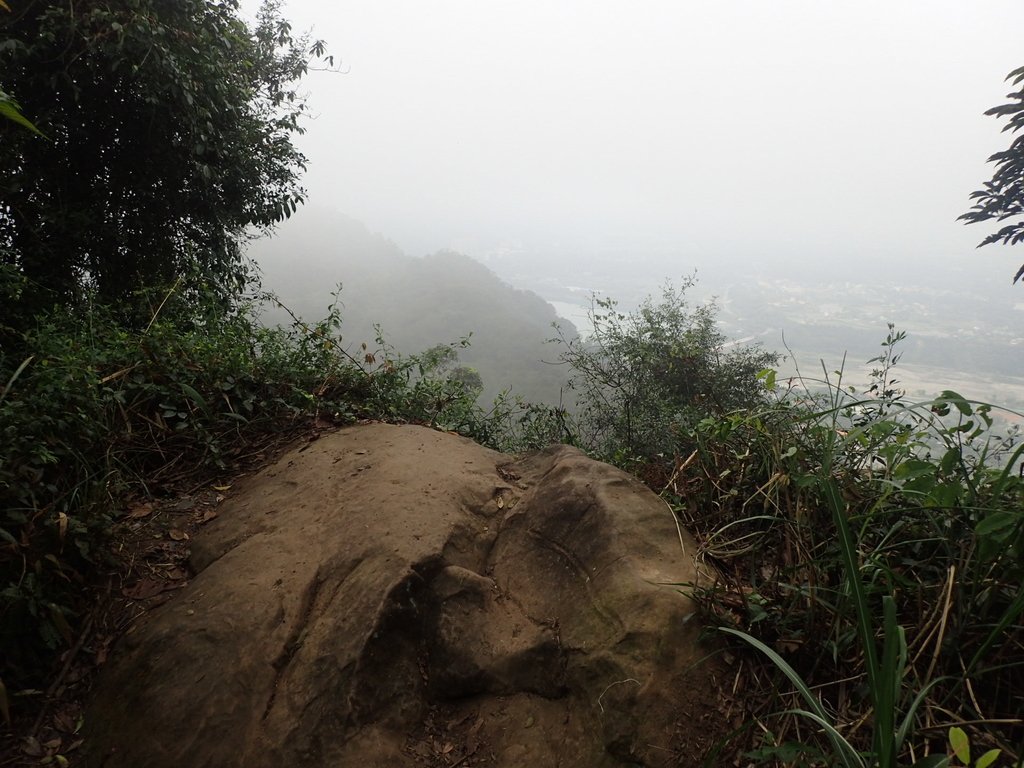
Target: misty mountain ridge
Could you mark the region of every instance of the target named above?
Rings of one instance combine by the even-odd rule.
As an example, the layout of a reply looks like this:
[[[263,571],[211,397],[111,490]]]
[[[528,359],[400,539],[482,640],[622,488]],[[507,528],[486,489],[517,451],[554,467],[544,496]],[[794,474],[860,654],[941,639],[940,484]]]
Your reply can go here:
[[[308,323],[325,317],[339,283],[342,344],[354,353],[365,343],[374,350],[378,325],[387,343],[403,354],[416,354],[441,343],[456,342],[469,335],[471,346],[459,350],[459,362],[478,371],[483,381],[482,401],[488,402],[507,388],[533,402],[559,403],[566,384],[567,369],[557,363],[557,349],[546,342],[555,335],[555,322],[571,337],[577,334],[571,322],[559,317],[553,307],[533,291],[513,288],[482,263],[455,251],[443,251],[423,257],[409,256],[388,239],[350,217],[321,208],[307,207],[273,237],[252,242],[248,253],[261,271],[263,287],[275,293],[284,305]],[[270,324],[287,323],[291,318],[280,308],[268,308],[263,319]]]
[[[612,243],[589,253],[519,242],[479,245],[471,257],[445,250],[424,258],[411,257],[394,243],[350,217],[309,206],[281,229],[274,239],[254,242],[251,253],[263,269],[266,285],[307,320],[324,316],[332,287],[342,281],[343,337],[350,344],[374,340],[373,324],[378,322],[397,349],[410,353],[472,333],[471,348],[460,352],[461,360],[482,372],[487,399],[508,386],[532,400],[558,403],[565,384],[564,370],[552,364],[559,350],[546,344],[554,320],[587,334],[587,313],[593,293],[613,297],[628,311],[649,295],[657,295],[664,280],[696,274],[698,281],[687,295],[693,303],[716,301],[720,328],[728,337],[782,352],[789,357],[780,367],[780,375],[794,375],[797,363],[804,375],[819,377],[822,359],[830,373],[845,363],[846,381],[860,386],[872,367],[865,362],[878,354],[889,321],[908,333],[896,376],[912,398],[924,399],[950,388],[965,396],[1013,407],[1024,405],[1024,379],[1019,374],[1019,357],[1024,338],[1020,324],[1022,304],[993,299],[987,271],[968,264],[952,273],[912,273],[896,264],[890,269],[853,270],[847,279],[830,279],[820,270],[796,268],[783,274],[752,261],[746,269],[736,269],[736,259],[703,258],[668,249],[632,249]],[[494,353],[483,347],[497,343]]]

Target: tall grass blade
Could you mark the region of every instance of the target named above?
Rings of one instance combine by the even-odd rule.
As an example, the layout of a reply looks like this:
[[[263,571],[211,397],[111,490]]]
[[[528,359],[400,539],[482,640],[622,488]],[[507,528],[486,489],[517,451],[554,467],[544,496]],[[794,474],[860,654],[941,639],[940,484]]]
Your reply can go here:
[[[791,682],[812,711],[794,710],[797,714],[802,714],[822,726],[833,745],[834,750],[846,768],[863,768],[863,762],[843,736],[829,723],[828,716],[821,704],[801,677],[777,652],[753,636],[735,629],[721,627],[720,631],[733,635],[743,640],[767,656]]]
[[[822,481],[825,498],[832,513],[839,540],[840,550],[856,615],[856,624],[865,657],[865,665],[869,686],[873,699],[877,700],[878,684],[878,662],[871,615],[863,583],[861,579],[856,546],[846,516],[846,508],[836,481],[830,474],[826,474]],[[826,465],[824,469],[826,473],[830,472],[830,465]]]
[[[912,729],[917,710],[926,699],[931,690],[940,682],[949,678],[942,677],[931,681],[920,690],[915,697],[908,708],[903,720],[895,735],[895,747],[897,751],[901,750]]]
[[[883,600],[884,624],[884,639],[882,660],[877,677],[878,690],[874,691],[875,725],[874,731],[876,755],[880,768],[892,768],[895,764],[896,756],[895,727],[895,714],[906,656],[906,642],[903,628],[897,625],[896,605],[891,595],[884,595]]]
[[[1024,588],[1020,588],[1014,600],[1004,613],[994,628],[986,637],[972,658],[967,668],[968,673],[976,669],[977,665],[988,652],[1007,628],[1024,614]]]
[[[13,386],[15,382],[32,361],[34,359],[34,355],[25,359],[12,374],[7,383],[0,392],[0,403],[2,403],[6,396]]]

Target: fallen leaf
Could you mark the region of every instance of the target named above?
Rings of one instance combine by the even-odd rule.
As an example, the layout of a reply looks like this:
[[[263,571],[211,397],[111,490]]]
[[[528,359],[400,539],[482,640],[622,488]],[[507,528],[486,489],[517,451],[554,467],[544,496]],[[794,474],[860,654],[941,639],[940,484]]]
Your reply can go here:
[[[135,519],[143,518],[149,516],[153,511],[153,505],[150,503],[143,503],[134,506],[129,512],[127,516],[130,518]]]
[[[448,721],[446,730],[451,731],[464,724],[474,717],[474,713],[471,712],[459,717]]]
[[[74,718],[68,712],[59,712],[54,717],[54,725],[57,730],[66,733],[73,733],[76,729]]]
[[[168,536],[174,541],[185,541],[189,539],[188,534],[178,529],[173,529],[173,528],[168,531]]]
[[[43,757],[43,750],[37,739],[31,736],[23,738],[23,752],[28,755],[34,757]]]
[[[467,733],[465,740],[465,753],[470,756],[476,753],[480,744],[480,731],[483,725],[483,719],[478,717]]]
[[[502,497],[498,496],[496,500],[496,502],[498,509],[503,509],[504,507],[504,501]]]
[[[218,513],[212,509],[208,509],[204,511],[204,512],[200,521],[200,524],[204,524],[218,517]]]
[[[230,485],[215,486],[217,485],[211,487],[213,488],[213,489],[221,492],[229,490],[232,486]]]
[[[173,512],[191,512],[195,507],[195,501],[189,497],[184,497],[169,507],[169,510]]]
[[[165,587],[165,582],[150,579],[142,579],[130,587],[127,587],[122,590],[122,594],[126,597],[133,599],[140,600],[152,597],[164,591]]]

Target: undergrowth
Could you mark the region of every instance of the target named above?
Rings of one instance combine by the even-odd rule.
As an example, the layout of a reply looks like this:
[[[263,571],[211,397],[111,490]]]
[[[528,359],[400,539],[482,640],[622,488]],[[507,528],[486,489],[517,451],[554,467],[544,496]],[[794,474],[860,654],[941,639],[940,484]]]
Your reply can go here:
[[[374,419],[420,423],[464,434],[498,450],[517,451],[557,441],[573,443],[640,476],[668,500],[699,541],[702,564],[715,579],[690,590],[719,639],[732,642],[735,682],[745,687],[746,722],[708,764],[731,752],[763,764],[798,766],[970,765],[973,744],[977,765],[1017,765],[1024,750],[1024,449],[995,406],[947,392],[925,402],[908,402],[893,376],[903,335],[891,328],[863,392],[849,385],[842,370],[778,382],[772,353],[728,345],[714,327],[714,307],[688,311],[679,290],[626,315],[610,301],[595,302],[591,339],[561,341],[578,400],[574,411],[527,404],[506,393],[489,408],[478,407],[479,376],[456,365],[460,341],[403,358],[379,335],[373,346],[347,347],[336,307],[321,322],[268,330],[258,322],[259,299],[236,301],[230,311],[201,291],[176,288],[153,297],[147,322],[128,327],[112,311],[89,305],[42,314],[16,345],[0,353],[0,717],[9,718],[9,694],[36,686],[76,635],[91,571],[103,552],[106,533],[129,495],[159,495],[217,473],[238,469],[264,446],[311,428]]]
[[[948,730],[963,726],[978,743],[1010,757],[1020,755],[1024,706],[1024,484],[1016,470],[1023,448],[995,432],[991,405],[970,402],[951,391],[923,403],[904,403],[900,394],[866,400],[851,395],[839,380],[826,378],[809,390],[783,392],[762,409],[704,420],[697,432],[696,458],[666,492],[702,542],[702,555],[719,577],[715,585],[695,591],[708,616],[769,655],[782,675],[751,666],[746,677],[769,692],[767,709],[755,712],[752,756],[793,765],[910,765],[928,754],[945,756]]]
[[[506,393],[489,411],[477,408],[473,377],[453,375],[452,365],[463,342],[440,346],[416,356],[399,356],[382,339],[350,349],[340,336],[342,319],[334,305],[319,323],[296,321],[288,328],[266,328],[259,322],[259,308],[270,296],[236,299],[226,312],[221,295],[179,285],[151,296],[148,321],[127,325],[115,309],[87,304],[40,314],[30,327],[0,349],[0,720],[10,720],[10,707],[17,695],[41,686],[59,655],[73,645],[89,598],[88,582],[103,555],[110,524],[122,514],[128,496],[157,496],[196,485],[208,477],[244,467],[270,443],[280,443],[309,429],[370,419],[419,423],[464,433],[494,447],[514,450],[550,442],[557,429],[556,409],[531,406]]]
[[[664,302],[629,315],[614,313],[614,303],[598,302],[591,318],[598,331],[586,344],[564,345],[581,401],[575,435],[593,454],[637,474],[669,501],[700,544],[699,558],[713,578],[708,585],[684,587],[697,600],[709,625],[720,630],[715,645],[733,639],[735,683],[744,687],[749,718],[708,764],[738,750],[749,761],[786,766],[931,766],[965,764],[971,742],[984,753],[978,764],[1019,765],[1024,747],[1024,449],[1009,421],[1022,416],[948,391],[926,402],[907,402],[894,375],[904,334],[891,327],[863,392],[847,383],[842,368],[812,378],[798,375],[782,385],[771,365],[754,372],[748,362],[765,358],[755,349],[723,351],[720,337],[703,333],[709,318],[702,312],[687,315],[679,293],[666,293]],[[742,393],[741,400],[725,403],[702,395],[702,381],[736,380],[722,391]],[[706,369],[700,377],[674,361],[700,361]]]

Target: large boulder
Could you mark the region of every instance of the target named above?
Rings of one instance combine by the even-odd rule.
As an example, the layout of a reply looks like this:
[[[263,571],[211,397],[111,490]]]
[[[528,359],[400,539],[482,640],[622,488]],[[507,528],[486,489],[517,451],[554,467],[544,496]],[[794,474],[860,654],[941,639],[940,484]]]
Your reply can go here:
[[[153,612],[125,637],[101,678],[87,716],[91,765],[112,768],[390,766],[412,765],[574,767],[692,764],[716,731],[712,671],[699,644],[693,604],[681,591],[698,580],[692,539],[678,529],[668,506],[633,478],[563,445],[519,458],[499,454],[462,438],[420,427],[373,424],[343,429],[292,451],[238,488],[192,546],[195,577],[177,598]]]

